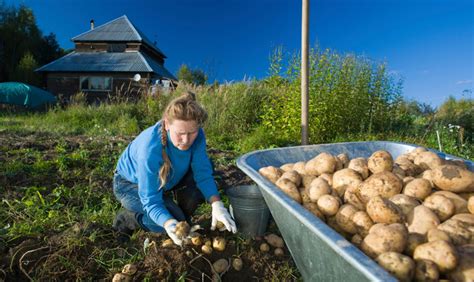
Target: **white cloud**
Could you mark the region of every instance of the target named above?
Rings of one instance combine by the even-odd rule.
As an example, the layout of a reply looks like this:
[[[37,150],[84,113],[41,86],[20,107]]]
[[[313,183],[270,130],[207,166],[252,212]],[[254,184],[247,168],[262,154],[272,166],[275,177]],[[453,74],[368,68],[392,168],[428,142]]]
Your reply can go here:
[[[473,82],[473,80],[469,79],[467,80],[461,80],[456,82],[456,85],[467,84],[469,84]]]

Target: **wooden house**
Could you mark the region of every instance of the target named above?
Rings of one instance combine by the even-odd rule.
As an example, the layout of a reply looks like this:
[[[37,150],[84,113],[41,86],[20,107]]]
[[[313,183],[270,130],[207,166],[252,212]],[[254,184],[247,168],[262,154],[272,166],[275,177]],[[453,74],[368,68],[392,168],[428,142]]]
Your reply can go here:
[[[94,27],[93,19],[91,23],[91,29],[71,39],[75,44],[75,49],[70,53],[56,60],[37,69],[36,71],[42,73],[46,83],[47,90],[66,99],[72,95],[81,92],[85,93],[89,101],[106,99],[110,95],[117,95],[117,93],[127,93],[127,90],[142,88],[147,85],[153,85],[157,82],[164,81],[176,81],[175,77],[164,66],[166,55],[153,43],[124,15],[98,27]]]

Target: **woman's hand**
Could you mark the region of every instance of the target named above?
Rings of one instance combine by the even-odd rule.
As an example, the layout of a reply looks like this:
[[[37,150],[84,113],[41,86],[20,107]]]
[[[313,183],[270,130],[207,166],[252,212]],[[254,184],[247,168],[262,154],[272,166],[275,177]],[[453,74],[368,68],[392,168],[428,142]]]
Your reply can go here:
[[[215,230],[217,222],[219,221],[223,223],[228,231],[235,233],[237,232],[236,224],[227,210],[224,206],[223,202],[221,201],[215,201],[211,203],[212,209],[212,219],[211,230]]]
[[[181,246],[182,244],[182,240],[178,238],[178,237],[175,232],[176,230],[176,226],[178,222],[176,219],[168,219],[164,224],[165,232],[166,230],[167,234],[172,240],[176,245]]]

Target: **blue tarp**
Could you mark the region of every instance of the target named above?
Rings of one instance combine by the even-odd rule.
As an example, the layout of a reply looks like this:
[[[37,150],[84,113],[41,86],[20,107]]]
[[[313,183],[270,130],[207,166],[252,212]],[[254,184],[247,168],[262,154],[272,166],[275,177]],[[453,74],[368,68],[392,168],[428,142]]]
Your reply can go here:
[[[34,86],[19,82],[6,82],[4,83],[0,83],[0,103],[7,104],[19,105],[24,106],[28,108],[36,108],[42,105],[49,103],[56,103],[56,97],[49,92]]]

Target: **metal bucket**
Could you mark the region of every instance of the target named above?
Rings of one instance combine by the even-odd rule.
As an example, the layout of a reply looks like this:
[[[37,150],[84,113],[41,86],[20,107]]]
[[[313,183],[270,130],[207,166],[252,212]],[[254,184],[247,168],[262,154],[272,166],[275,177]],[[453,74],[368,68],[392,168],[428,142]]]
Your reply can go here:
[[[257,185],[243,185],[231,187],[226,189],[226,193],[229,198],[230,204],[230,211],[236,222],[239,232],[246,236],[253,237],[263,235],[266,230],[269,218],[270,212],[260,191]]]

